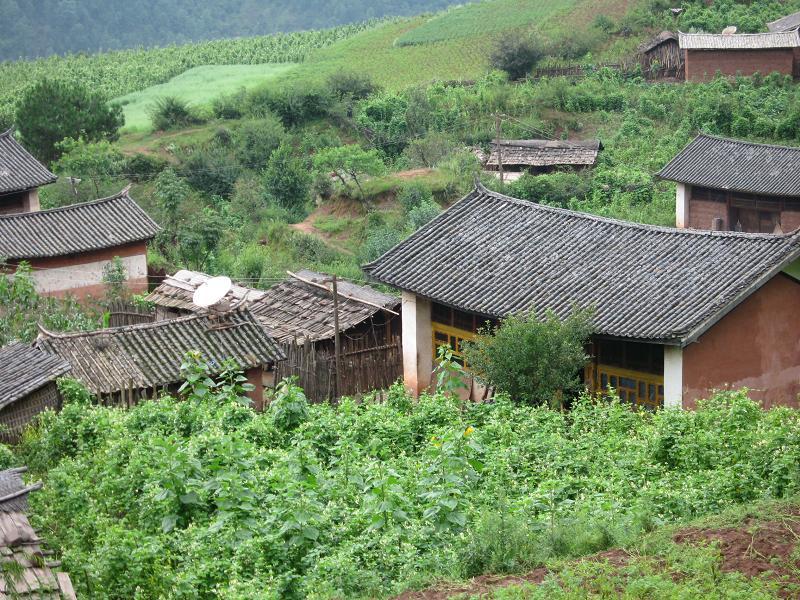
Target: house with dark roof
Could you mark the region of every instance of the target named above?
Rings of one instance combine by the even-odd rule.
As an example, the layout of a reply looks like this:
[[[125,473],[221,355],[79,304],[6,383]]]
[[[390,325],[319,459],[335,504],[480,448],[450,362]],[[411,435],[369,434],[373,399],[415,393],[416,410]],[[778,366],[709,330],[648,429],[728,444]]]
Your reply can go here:
[[[598,154],[602,147],[600,140],[533,140],[501,140],[491,145],[491,152],[485,164],[487,170],[498,171],[502,160],[504,179],[511,180],[518,178],[526,171],[535,174],[550,172],[558,168],[570,168],[577,169],[591,167],[596,164]]]
[[[79,380],[96,396],[107,403],[129,405],[143,398],[153,398],[161,391],[175,392],[184,380],[181,369],[188,352],[196,351],[211,368],[212,374],[220,374],[226,361],[231,360],[241,369],[255,389],[249,394],[257,409],[262,408],[264,388],[272,385],[271,376],[276,362],[284,359],[282,350],[248,310],[237,310],[222,314],[207,312],[170,320],[77,333],[54,333],[41,328],[35,347],[59,356],[72,367],[71,377]]]
[[[676,203],[676,223],[679,228],[707,229],[761,233],[778,233],[794,231],[800,226],[800,148],[763,144],[702,134],[692,141],[657,174],[661,179],[677,182]]]
[[[363,269],[371,278],[402,290],[404,381],[416,394],[430,386],[436,345],[450,344],[458,354],[460,340],[470,340],[482,323],[515,314],[550,310],[565,318],[575,306],[594,309],[594,333],[585,382],[592,390],[614,387],[622,398],[636,405],[691,408],[713,388],[746,387],[766,406],[782,404],[797,407],[800,388],[800,311],[800,233],[774,235],[668,228],[614,220],[511,198],[480,187]]]
[[[771,22],[767,23],[767,27],[770,32],[784,32],[797,31],[800,27],[800,11],[794,13]]]
[[[717,72],[730,76],[742,75],[749,76],[758,73],[765,75],[775,72],[800,78],[800,35],[796,31],[743,34],[679,33],[679,45],[684,59],[685,81],[707,81],[714,78]]]
[[[38,188],[53,182],[58,178],[21,146],[14,137],[13,128],[0,133],[0,215],[14,213],[38,211],[40,207]]]
[[[335,334],[333,297],[330,289],[330,276],[308,270],[302,270],[267,290],[259,290],[234,284],[225,298],[231,306],[247,307],[272,337],[280,343],[296,342],[301,345],[307,342],[319,347],[327,347],[332,345]],[[370,287],[340,280],[337,284],[339,332],[344,336],[344,346],[350,340],[367,340],[377,346],[400,334],[399,316],[395,314],[400,304],[399,298],[378,291]],[[182,270],[165,279],[146,299],[155,304],[157,318],[161,319],[196,313],[203,310],[192,302],[193,291],[210,277],[204,273]]]
[[[0,471],[0,554],[4,563],[3,574],[0,578],[0,599],[18,599],[77,600],[72,583],[68,574],[58,570],[62,563],[51,558],[52,552],[46,548],[44,540],[40,538],[28,520],[28,494],[42,488],[41,481],[27,486],[21,475],[27,471],[27,467],[19,467]]]
[[[62,402],[55,381],[69,372],[71,367],[63,358],[18,342],[14,342],[0,349],[0,423],[3,427],[0,433],[0,441],[7,443],[15,442],[23,430],[37,414],[49,408],[59,410]]]
[[[36,289],[40,294],[62,296],[69,293],[78,297],[101,296],[104,291],[103,276],[105,267],[117,256],[121,259],[127,275],[126,287],[137,294],[147,290],[147,243],[159,230],[159,226],[134,202],[126,188],[117,195],[107,198],[49,210],[0,216],[0,260],[13,269],[23,260],[31,265]]]

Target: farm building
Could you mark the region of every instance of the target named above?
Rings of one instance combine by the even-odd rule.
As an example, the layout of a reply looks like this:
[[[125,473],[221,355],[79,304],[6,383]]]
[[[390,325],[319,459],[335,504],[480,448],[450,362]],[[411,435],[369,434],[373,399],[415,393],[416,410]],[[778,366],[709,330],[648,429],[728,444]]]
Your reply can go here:
[[[640,45],[637,50],[640,65],[643,72],[658,71],[673,77],[683,73],[683,57],[679,46],[678,37],[675,33],[668,31],[663,31],[652,39]]]
[[[180,369],[189,351],[198,351],[203,360],[208,362],[215,374],[221,371],[226,360],[232,359],[255,388],[249,395],[257,409],[262,408],[264,388],[272,385],[272,371],[276,362],[284,358],[282,351],[248,311],[232,311],[222,315],[201,314],[165,321],[88,332],[60,334],[42,330],[35,344],[40,349],[61,356],[72,368],[72,376],[79,380],[102,401],[111,404],[130,405],[143,398],[153,398],[160,390],[175,391],[184,380]]]
[[[58,178],[38,161],[17,142],[13,134],[13,128],[0,134],[0,215],[38,211],[40,208],[38,188],[44,185],[52,183]]]
[[[22,599],[75,600],[76,596],[69,575],[56,570],[61,564],[48,558],[51,553],[28,521],[28,494],[42,488],[42,482],[26,485],[21,476],[27,471],[26,466],[0,471],[0,552],[3,558],[3,575],[0,579],[0,599]]]
[[[234,285],[226,297],[233,306],[239,305],[246,306],[275,340],[281,343],[293,342],[331,345],[335,333],[332,296],[325,283],[331,276],[304,270],[267,290],[260,290]],[[377,291],[369,287],[341,280],[337,285],[339,300],[339,329],[345,340],[367,338],[377,345],[400,333],[399,318],[385,309],[395,312],[400,303],[398,298]],[[155,303],[157,318],[173,318],[179,315],[191,314],[201,309],[192,303],[192,295],[198,286],[210,278],[207,274],[182,270],[169,277],[148,296],[146,300]]]
[[[23,430],[37,414],[48,408],[58,410],[62,404],[56,384],[56,379],[70,372],[70,365],[59,356],[47,353],[18,342],[0,348],[0,425],[4,426],[0,434],[0,441],[7,443],[15,442]]]
[[[766,233],[790,232],[800,227],[800,148],[761,144],[700,134],[657,174],[663,179],[677,182],[676,205],[676,225],[680,228],[708,229]]]
[[[500,140],[499,146],[493,142],[490,155],[485,164],[487,170],[498,171],[501,161],[505,173],[503,177],[513,180],[525,172],[535,173],[545,173],[564,167],[579,169],[594,166],[602,146],[600,140]]]
[[[713,388],[746,387],[766,406],[783,404],[797,407],[800,388],[800,319],[796,307],[800,301],[800,233],[780,236],[667,228],[620,221],[537,204],[504,196],[480,187],[364,269],[372,278],[402,290],[404,381],[416,394],[430,386],[435,346],[449,343],[458,354],[460,341],[474,338],[477,325],[519,312],[552,310],[563,317],[575,306],[594,307],[594,333],[591,350],[592,360],[584,375],[587,386],[597,391],[612,385],[622,398],[636,405],[691,408]]]
[[[147,242],[155,236],[160,227],[130,198],[127,188],[117,195],[104,199],[49,210],[0,216],[0,255],[12,269],[22,261],[29,263],[33,270],[32,274],[37,291],[45,295],[61,296],[71,294],[80,298],[102,295],[105,287],[103,281],[104,270],[114,257],[120,257],[127,273],[127,288],[139,294],[147,289]]]
[[[773,22],[767,23],[767,27],[770,32],[778,32],[797,31],[800,27],[800,11],[794,13],[781,18]]]
[[[742,75],[749,76],[758,73],[765,75],[775,72],[800,78],[800,35],[797,31],[748,34],[735,34],[679,33],[679,43],[684,59],[686,81],[707,81],[713,79],[718,72],[728,76]]]

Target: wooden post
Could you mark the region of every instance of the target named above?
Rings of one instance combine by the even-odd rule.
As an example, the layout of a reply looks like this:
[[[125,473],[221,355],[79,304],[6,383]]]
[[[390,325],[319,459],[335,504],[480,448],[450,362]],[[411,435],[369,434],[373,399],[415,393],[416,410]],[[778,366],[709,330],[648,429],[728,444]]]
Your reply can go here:
[[[495,122],[496,136],[495,140],[497,152],[498,164],[499,172],[499,176],[501,187],[504,185],[504,177],[502,157],[501,140],[501,117],[499,113],[495,113]]]
[[[335,274],[332,279],[333,306],[334,314],[334,323],[335,335],[334,339],[335,349],[335,368],[336,372],[335,376],[336,385],[335,394],[335,398],[338,399],[341,388],[340,371],[340,346],[339,323],[338,301],[337,284],[337,278]]]

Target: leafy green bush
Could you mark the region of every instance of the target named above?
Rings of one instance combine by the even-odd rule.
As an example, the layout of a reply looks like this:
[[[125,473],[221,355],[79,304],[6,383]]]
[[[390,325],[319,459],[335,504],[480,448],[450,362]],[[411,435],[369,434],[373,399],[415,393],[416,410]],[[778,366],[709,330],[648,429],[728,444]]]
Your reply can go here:
[[[294,155],[292,147],[284,141],[277,149],[273,151],[262,174],[262,185],[268,198],[290,211],[297,218],[301,218],[309,197],[312,176],[302,159]]]
[[[214,144],[206,148],[199,148],[184,157],[178,171],[189,182],[192,187],[201,192],[227,197],[231,196],[236,181],[241,172],[242,168],[236,160],[223,148]]]
[[[194,109],[185,101],[179,98],[172,96],[165,96],[157,99],[148,111],[154,131],[165,131],[185,128],[202,123],[203,121]]]
[[[433,203],[433,195],[429,186],[422,182],[412,180],[404,184],[398,193],[397,200],[406,212],[410,212],[414,208],[423,204]]]
[[[271,113],[277,115],[287,127],[301,125],[311,120],[326,115],[331,106],[332,98],[329,91],[324,87],[303,82],[278,87],[268,84],[249,91],[246,105],[248,115],[255,118],[263,118]]]
[[[138,183],[152,180],[167,167],[168,164],[166,160],[160,157],[144,153],[138,152],[127,157],[124,168],[127,175],[130,179]]]
[[[285,135],[285,130],[279,119],[273,115],[269,114],[257,120],[251,120],[240,123],[234,131],[233,138],[236,158],[244,167],[252,169],[262,169],[266,164],[272,152],[279,146]]]
[[[438,215],[441,211],[440,206],[434,202],[424,202],[412,208],[408,213],[408,221],[410,229],[414,231],[426,224]]]
[[[372,261],[376,259],[403,240],[405,236],[403,232],[394,227],[383,226],[369,230],[366,239],[360,250],[359,255],[360,262],[364,263]]]
[[[237,91],[230,94],[223,94],[212,100],[211,105],[212,112],[215,118],[220,119],[238,119],[243,117],[246,110],[247,92],[245,88],[242,88]]]
[[[507,73],[511,80],[518,80],[526,76],[531,70],[545,55],[545,51],[541,42],[531,37],[526,38],[512,35],[504,35],[497,42],[489,58],[490,67]]]

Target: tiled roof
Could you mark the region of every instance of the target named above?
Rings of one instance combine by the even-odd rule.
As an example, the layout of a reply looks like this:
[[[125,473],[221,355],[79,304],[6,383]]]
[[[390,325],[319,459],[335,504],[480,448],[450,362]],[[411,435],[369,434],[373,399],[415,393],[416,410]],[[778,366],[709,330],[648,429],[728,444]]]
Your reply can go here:
[[[774,32],[778,32],[796,30],[800,27],[800,10],[798,12],[791,14],[774,21],[767,24],[769,31]]]
[[[159,231],[159,227],[136,203],[129,195],[127,189],[112,197],[50,210],[0,216],[0,256],[9,259],[24,259],[60,256],[115,247],[139,241],[149,240]]]
[[[162,307],[187,312],[197,312],[202,309],[193,303],[192,298],[195,290],[202,284],[212,277],[204,273],[188,270],[179,270],[173,275],[166,277],[162,283],[152,292],[147,296],[146,300]],[[266,292],[234,284],[225,298],[233,306],[239,305],[243,307],[248,306],[253,302],[262,298]]]
[[[308,341],[312,342],[333,338],[335,334],[332,294],[292,277],[266,291],[263,298],[251,305],[250,310],[275,339],[281,342],[296,340],[300,342]],[[369,287],[339,280],[337,287],[339,298],[339,331],[345,331],[362,323],[381,311],[372,304],[394,310],[401,304],[399,298],[379,292]],[[296,275],[313,283],[321,283],[329,279],[329,275],[303,270]],[[357,299],[364,300],[370,304],[360,303]]]
[[[29,493],[41,488],[41,483],[26,486],[21,476],[27,469],[22,467],[0,471],[0,555],[4,564],[3,574],[0,578],[0,600],[17,599],[75,600],[76,596],[68,574],[55,570],[60,566],[59,562],[50,560],[43,541],[31,526],[27,518],[28,506],[27,497]],[[16,562],[16,568],[9,568],[8,562]]]
[[[3,194],[30,189],[54,182],[58,178],[38,161],[17,142],[13,134],[13,129],[0,133],[0,194]]]
[[[550,140],[500,140],[503,165],[547,166],[568,165],[592,165],[596,162],[598,151],[603,148],[599,140],[573,141]],[[498,166],[498,156],[496,144],[492,144],[491,154],[486,164],[488,166]]]
[[[70,370],[70,365],[60,357],[18,342],[14,342],[0,349],[0,409],[26,396],[66,373]]]
[[[204,314],[157,322],[81,333],[59,334],[43,331],[36,342],[37,347],[59,355],[72,365],[72,376],[82,381],[95,394],[108,394],[131,388],[146,389],[174,384],[182,380],[180,367],[188,351],[196,351],[214,368],[219,366],[227,359],[232,359],[243,369],[266,366],[284,358],[282,350],[247,310],[231,312],[216,319]]]
[[[663,179],[718,189],[771,195],[800,196],[800,148],[762,144],[701,134],[692,141],[657,174]]]
[[[677,41],[678,37],[676,34],[670,31],[662,31],[661,33],[647,41],[639,45],[637,49],[639,53],[646,53],[664,42],[672,40]]]
[[[687,345],[800,254],[800,234],[774,235],[695,231],[636,224],[536,204],[504,196],[480,187],[364,269],[372,278],[447,305],[484,316],[500,318],[517,312],[553,310],[563,318],[574,305],[596,308],[594,323],[598,334]]]
[[[698,33],[687,33],[679,32],[679,45],[681,49],[712,50],[764,49],[791,48],[800,46],[800,38],[795,30],[791,32],[777,32],[746,34],[720,34]]]

